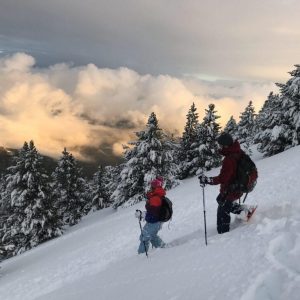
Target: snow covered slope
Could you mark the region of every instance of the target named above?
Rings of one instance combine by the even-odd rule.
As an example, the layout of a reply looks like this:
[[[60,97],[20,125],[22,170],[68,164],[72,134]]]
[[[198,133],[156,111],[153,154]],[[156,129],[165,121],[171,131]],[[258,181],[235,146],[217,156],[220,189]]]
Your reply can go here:
[[[219,236],[216,231],[216,197],[218,193],[218,186],[207,186],[205,190],[207,216],[208,246],[205,246],[203,220],[202,191],[196,178],[186,180],[179,186],[167,193],[174,203],[174,216],[171,224],[165,224],[160,234],[165,242],[171,243],[171,248],[151,250],[148,258],[136,254],[140,229],[134,214],[135,209],[143,209],[144,203],[125,209],[121,209],[116,212],[110,209],[91,214],[78,225],[72,228],[61,237],[2,263],[0,282],[0,300],[62,299],[67,300],[93,300],[140,299],[144,300],[175,299],[212,299],[233,300],[300,299],[300,183],[299,179],[300,161],[300,146],[267,159],[258,159],[259,180],[256,188],[247,198],[247,203],[257,202],[259,206],[256,213],[248,224],[240,224],[232,218],[232,231]],[[212,170],[209,175],[217,174],[219,170]]]

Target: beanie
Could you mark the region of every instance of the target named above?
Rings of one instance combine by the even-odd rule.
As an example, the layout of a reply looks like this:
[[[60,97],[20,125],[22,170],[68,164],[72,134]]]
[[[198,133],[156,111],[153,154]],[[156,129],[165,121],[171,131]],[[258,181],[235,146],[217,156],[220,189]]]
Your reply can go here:
[[[225,132],[221,134],[217,139],[217,141],[220,145],[225,146],[229,146],[233,144],[233,140],[232,136],[228,133]]]
[[[151,181],[151,186],[154,188],[163,186],[162,185],[162,181],[158,180],[159,179],[155,179]]]
[[[161,183],[162,185],[164,180],[162,176],[159,176],[155,179],[158,180],[161,182]]]

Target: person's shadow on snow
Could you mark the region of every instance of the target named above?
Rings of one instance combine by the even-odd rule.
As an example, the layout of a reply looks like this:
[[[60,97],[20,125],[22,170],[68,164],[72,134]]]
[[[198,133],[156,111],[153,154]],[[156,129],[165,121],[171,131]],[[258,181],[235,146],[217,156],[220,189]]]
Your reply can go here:
[[[173,247],[177,246],[182,245],[196,239],[200,239],[199,238],[202,234],[202,230],[198,230],[196,231],[181,237],[177,238],[172,241],[167,243],[166,247]]]

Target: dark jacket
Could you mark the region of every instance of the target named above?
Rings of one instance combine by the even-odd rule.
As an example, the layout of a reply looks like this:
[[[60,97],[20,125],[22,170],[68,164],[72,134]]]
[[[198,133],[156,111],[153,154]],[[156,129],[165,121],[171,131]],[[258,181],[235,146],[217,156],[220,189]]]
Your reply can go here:
[[[239,199],[243,194],[239,192],[234,192],[230,191],[230,186],[236,178],[237,166],[238,161],[240,158],[243,152],[240,147],[239,141],[235,141],[232,145],[227,147],[223,147],[220,151],[221,155],[225,156],[223,160],[221,170],[219,175],[215,177],[212,177],[212,184],[215,185],[220,184],[220,193],[226,200],[233,201]]]
[[[146,210],[146,214],[145,221],[151,223],[155,223],[159,221],[159,219],[158,219],[162,203],[162,197],[166,194],[165,190],[161,187],[156,187],[148,193],[147,194]]]

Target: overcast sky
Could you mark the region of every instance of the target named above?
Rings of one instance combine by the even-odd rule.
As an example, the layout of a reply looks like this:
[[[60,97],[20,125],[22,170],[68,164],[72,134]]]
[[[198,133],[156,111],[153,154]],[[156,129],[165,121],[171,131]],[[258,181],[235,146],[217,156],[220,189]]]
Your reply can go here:
[[[200,116],[210,102],[214,102],[225,123],[232,113],[236,118],[251,99],[258,109],[274,86],[274,82],[285,82],[289,77],[287,72],[292,70],[294,64],[299,64],[300,42],[300,1],[294,0],[197,0],[53,0],[49,1],[31,0],[0,0],[0,120],[1,129],[4,134],[2,145],[19,146],[22,140],[33,137],[44,152],[56,156],[60,147],[69,146],[80,156],[111,145],[114,152],[119,153],[120,143],[126,141],[132,131],[145,122],[151,111],[156,111],[164,127],[182,132],[187,112],[193,100],[198,106]],[[61,106],[54,114],[46,110],[45,103]],[[78,124],[70,127],[74,132],[66,138],[67,124]],[[41,120],[45,113],[48,118],[48,128]],[[22,103],[23,110],[7,108]],[[47,136],[47,147],[40,135]],[[65,122],[63,133],[57,128]],[[85,148],[91,142],[93,148]],[[30,98],[37,99],[34,104]]]

